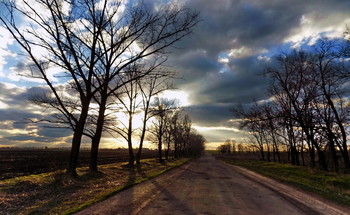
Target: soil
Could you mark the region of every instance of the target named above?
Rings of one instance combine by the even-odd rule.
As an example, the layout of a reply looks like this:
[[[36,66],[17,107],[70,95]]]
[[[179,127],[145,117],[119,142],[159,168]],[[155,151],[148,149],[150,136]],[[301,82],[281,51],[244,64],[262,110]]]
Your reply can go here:
[[[17,149],[0,149],[0,180],[29,175],[49,172],[66,169],[70,151],[67,149],[23,149],[19,148]],[[129,157],[127,149],[100,149],[99,152],[98,165],[108,164],[128,161]],[[90,150],[83,150],[80,151],[78,163],[78,167],[85,167],[89,165],[90,155]],[[143,150],[142,158],[157,158],[157,150],[148,150]]]

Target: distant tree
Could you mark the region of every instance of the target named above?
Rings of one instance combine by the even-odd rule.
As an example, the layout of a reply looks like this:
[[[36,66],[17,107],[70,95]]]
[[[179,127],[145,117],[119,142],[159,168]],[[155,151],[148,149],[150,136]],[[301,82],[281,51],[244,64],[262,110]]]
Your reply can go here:
[[[257,102],[253,102],[255,103],[247,110],[243,109],[243,107],[239,105],[230,109],[233,115],[243,120],[240,121],[240,127],[248,130],[253,138],[255,139],[254,142],[260,153],[262,161],[266,159],[265,151],[267,154],[267,160],[270,161],[270,149],[269,151],[270,146],[267,133],[267,126],[266,119],[264,115],[263,111],[260,107]],[[238,152],[240,152],[239,146],[237,145]]]
[[[218,146],[217,150],[224,154],[226,153],[230,154],[231,152],[231,144],[227,142],[225,142],[225,143]]]
[[[141,104],[141,108],[143,112],[142,124],[140,137],[138,150],[136,156],[136,164],[140,164],[141,155],[142,151],[143,144],[146,134],[147,127],[147,123],[149,119],[153,117],[153,114],[151,108],[151,102],[153,98],[163,91],[168,90],[173,88],[170,81],[172,79],[176,76],[173,72],[169,71],[162,71],[154,73],[142,79],[137,82],[140,92],[142,99]]]
[[[179,154],[180,149],[180,145],[182,141],[183,137],[182,136],[180,121],[180,112],[178,111],[176,112],[175,112],[171,118],[170,127],[170,131],[172,135],[173,139],[174,148],[174,152],[173,157],[176,158],[180,156],[180,152]]]
[[[188,116],[190,115],[185,114],[182,120],[182,122],[181,127],[183,140],[181,146],[182,156],[188,156],[188,147],[190,140],[192,126],[190,117]]]
[[[158,156],[159,162],[163,162],[163,147],[162,149],[164,137],[169,121],[169,114],[171,114],[173,110],[175,110],[177,107],[175,100],[170,100],[157,97],[156,96],[152,109],[153,121],[152,126],[149,131],[152,135],[154,137],[150,139],[154,139],[157,144],[158,150]]]
[[[197,130],[192,129],[189,136],[189,139],[187,147],[188,147],[188,155],[193,157],[196,156],[200,156],[203,152],[205,148],[206,139],[196,131]]]
[[[232,146],[232,153],[236,153],[237,151],[237,144],[235,140],[231,140]]]
[[[225,146],[226,144],[228,149],[228,145],[230,145],[228,153],[231,154],[229,153],[233,152],[232,148],[233,150],[232,146],[231,141],[232,143],[231,139],[227,139],[224,143]]]

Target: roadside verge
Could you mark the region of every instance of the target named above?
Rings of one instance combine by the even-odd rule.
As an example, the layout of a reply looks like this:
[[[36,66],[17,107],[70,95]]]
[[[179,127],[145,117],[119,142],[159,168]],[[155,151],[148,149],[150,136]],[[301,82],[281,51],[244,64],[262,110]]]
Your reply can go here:
[[[267,177],[261,175],[257,173],[242,167],[230,164],[237,172],[246,177],[254,181],[279,194],[283,197],[289,200],[290,202],[299,206],[303,206],[303,210],[308,212],[308,214],[317,214],[338,215],[345,215],[349,214],[350,209],[340,206],[336,205],[321,198],[307,193],[298,189],[277,181]]]

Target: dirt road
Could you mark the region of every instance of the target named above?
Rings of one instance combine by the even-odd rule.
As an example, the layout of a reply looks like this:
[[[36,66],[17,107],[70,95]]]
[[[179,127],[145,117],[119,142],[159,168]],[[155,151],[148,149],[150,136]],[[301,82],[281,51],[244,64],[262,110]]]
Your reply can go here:
[[[304,193],[287,186],[244,169],[227,164],[217,160],[211,154],[206,154],[200,158],[181,167],[171,171],[158,177],[126,190],[105,201],[88,208],[77,214],[143,214],[147,215],[168,214],[221,214],[247,214],[251,215],[256,214],[276,214],[280,215],[299,214],[326,214],[330,215],[337,214],[348,214],[347,211],[339,207],[325,203],[317,198],[312,197]]]

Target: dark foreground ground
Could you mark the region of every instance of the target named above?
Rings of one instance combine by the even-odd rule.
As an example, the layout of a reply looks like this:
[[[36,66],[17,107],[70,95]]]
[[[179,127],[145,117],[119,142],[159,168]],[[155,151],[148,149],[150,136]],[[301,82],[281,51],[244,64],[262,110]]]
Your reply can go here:
[[[0,149],[0,180],[22,176],[53,171],[66,168],[69,156],[69,149]],[[128,160],[128,151],[125,149],[100,149],[99,156],[98,165],[119,162],[124,162]],[[79,167],[88,166],[89,162],[90,150],[81,150],[79,160]],[[143,150],[143,158],[154,158],[157,156],[157,152],[153,150]]]
[[[206,154],[200,158],[167,173],[161,176],[125,190],[105,201],[90,207],[78,213],[82,215],[89,214],[153,214],[157,215],[168,214],[208,214],[247,214],[252,215],[256,214],[285,215],[306,214],[310,215],[315,214],[325,214],[329,215],[342,214],[349,214],[349,209],[343,208],[339,206],[333,205],[317,197],[311,196],[304,192],[290,187],[242,168],[225,163],[215,159],[211,154]]]

